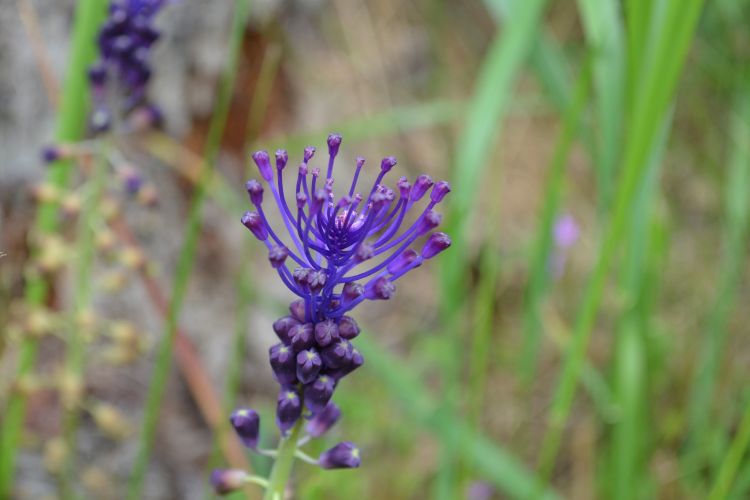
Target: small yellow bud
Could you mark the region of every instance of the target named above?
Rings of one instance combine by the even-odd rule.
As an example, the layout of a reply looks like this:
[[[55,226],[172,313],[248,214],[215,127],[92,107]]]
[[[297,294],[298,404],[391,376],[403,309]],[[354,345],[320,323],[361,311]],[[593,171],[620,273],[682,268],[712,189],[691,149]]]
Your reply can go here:
[[[111,251],[114,247],[116,243],[116,239],[114,233],[111,231],[106,229],[97,233],[96,238],[96,244],[99,249],[103,251],[107,252]]]
[[[44,183],[32,187],[31,193],[33,197],[37,202],[42,203],[49,203],[56,202],[60,199],[60,194],[59,189],[52,185]]]
[[[104,433],[115,440],[121,440],[129,436],[132,430],[130,424],[120,412],[114,406],[103,403],[98,403],[91,412],[95,422]]]
[[[45,467],[52,473],[56,473],[60,472],[67,459],[69,448],[63,439],[59,437],[48,440],[44,447],[44,457],[43,459]]]
[[[145,257],[139,248],[130,246],[123,249],[120,255],[120,260],[124,265],[130,269],[136,270],[144,266],[146,261]]]
[[[61,208],[64,214],[71,217],[76,215],[80,213],[81,207],[81,199],[77,194],[73,193],[69,193],[62,198],[61,204]]]
[[[72,373],[64,373],[59,380],[59,386],[61,402],[66,409],[72,409],[78,406],[82,400],[84,389],[84,385],[80,376]]]

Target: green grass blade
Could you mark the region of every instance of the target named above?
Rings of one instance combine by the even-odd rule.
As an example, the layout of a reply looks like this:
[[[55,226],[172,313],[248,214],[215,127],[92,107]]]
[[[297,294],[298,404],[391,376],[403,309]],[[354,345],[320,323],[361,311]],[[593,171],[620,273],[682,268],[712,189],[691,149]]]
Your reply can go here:
[[[81,0],[76,10],[71,47],[56,129],[55,140],[61,143],[80,141],[85,133],[89,95],[88,68],[96,56],[95,38],[101,21],[106,13],[106,2],[102,0]],[[2,420],[2,428],[0,438],[0,498],[11,498],[14,479],[16,449],[23,431],[26,402],[23,395],[14,392],[9,398]],[[34,224],[34,233],[41,235],[54,233],[58,226],[58,207],[56,203],[44,203],[39,207]],[[43,275],[35,274],[30,277],[24,290],[26,302],[30,305],[42,305],[48,296],[48,285]],[[20,348],[17,377],[23,377],[32,371],[36,359],[38,343],[36,339],[25,338]],[[50,166],[48,181],[57,188],[67,185],[72,165],[71,161],[62,161]]]
[[[614,352],[614,388],[619,412],[613,428],[612,453],[612,478],[607,485],[609,498],[625,500],[638,497],[638,488],[642,486],[636,479],[643,476],[643,459],[649,437],[648,427],[645,422],[647,387],[647,348],[646,343],[648,288],[649,258],[658,258],[658,242],[653,240],[654,232],[651,226],[652,213],[670,120],[666,119],[647,165],[647,170],[635,199],[629,226],[627,253],[620,278],[622,295],[627,308],[619,322]]]
[[[593,70],[594,76],[596,115],[599,133],[594,161],[597,175],[600,214],[604,212],[604,208],[609,206],[614,186],[616,164],[620,155],[623,126],[623,115],[625,83],[625,56],[623,44],[622,23],[619,14],[619,4],[613,0],[577,0],[586,34],[588,47],[594,56]]]
[[[647,64],[639,79],[643,82],[636,94],[631,122],[629,126],[617,190],[610,222],[607,226],[596,262],[584,295],[580,311],[576,320],[573,337],[555,393],[539,463],[542,477],[549,478],[560,446],[563,431],[572,406],[582,363],[603,295],[609,268],[627,227],[635,194],[643,176],[649,154],[657,137],[657,132],[671,99],[703,4],[702,0],[670,0],[668,7],[665,25],[651,45],[654,49],[653,64]]]
[[[746,456],[750,442],[750,398],[748,398],[743,416],[736,434],[723,461],[713,488],[709,497],[710,500],[721,500],[728,497],[733,482],[745,456]]]
[[[442,441],[450,441],[451,445],[467,464],[471,466],[473,472],[489,481],[510,497],[523,499],[528,498],[538,487],[536,479],[516,458],[484,436],[472,430],[470,426],[452,413],[439,411],[439,403],[430,396],[428,391],[412,372],[369,339],[366,334],[357,338],[357,345],[372,370],[378,374],[377,378],[403,403],[404,410],[412,417],[415,425],[424,427]],[[558,498],[554,492],[547,490],[544,498]]]
[[[750,134],[750,97],[743,86],[738,92],[736,109],[739,113],[732,118],[731,135],[733,146],[726,183],[726,211],[723,241],[723,254],[715,299],[706,325],[695,377],[692,385],[688,410],[689,430],[688,462],[700,461],[705,455],[712,424],[711,414],[713,399],[728,331],[727,325],[730,314],[735,304],[743,267],[750,223]]]
[[[202,210],[211,176],[211,172],[219,150],[220,142],[226,124],[237,68],[242,39],[249,9],[249,0],[236,0],[229,49],[228,63],[223,74],[217,103],[206,141],[205,162],[202,169],[189,210],[183,247],[178,257],[172,289],[172,296],[168,308],[164,331],[156,355],[156,362],[149,386],[139,443],[139,448],[129,484],[127,498],[134,500],[141,498],[144,480],[154,442],[161,407],[169,376],[172,359],[172,354],[179,316],[184,300],[200,235]]]

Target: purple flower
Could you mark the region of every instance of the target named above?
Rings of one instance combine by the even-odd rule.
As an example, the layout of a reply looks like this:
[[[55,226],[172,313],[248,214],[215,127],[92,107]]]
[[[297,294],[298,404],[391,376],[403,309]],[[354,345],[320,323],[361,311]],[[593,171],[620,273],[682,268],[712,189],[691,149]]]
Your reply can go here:
[[[329,430],[337,422],[341,415],[341,411],[339,407],[332,402],[329,402],[321,411],[317,412],[307,424],[306,429],[307,433],[312,437],[319,437]]]
[[[245,471],[237,469],[215,469],[211,475],[211,482],[217,494],[222,495],[228,494],[241,488],[246,484],[247,473]]]
[[[569,248],[575,244],[579,238],[580,230],[575,218],[571,214],[566,214],[559,217],[556,221],[553,228],[555,245],[560,248],[565,249]]]
[[[89,68],[88,75],[94,98],[94,112],[91,119],[92,129],[96,132],[104,131],[110,126],[111,118],[107,109],[107,85],[111,78],[117,81],[120,93],[125,97],[124,109],[126,114],[137,109],[143,109],[147,112],[136,117],[136,121],[142,123],[145,117],[152,125],[161,120],[161,114],[146,102],[146,87],[152,75],[150,56],[151,48],[160,35],[153,23],[153,18],[164,4],[166,0],[111,0],[108,15],[100,30],[97,41],[101,59]]]
[[[327,469],[356,468],[360,467],[360,453],[358,448],[351,442],[342,442],[321,454],[319,458],[319,464],[322,468]]]
[[[301,415],[302,409],[300,398],[295,389],[282,388],[277,401],[277,411],[276,413],[277,425],[284,434],[292,428]]]
[[[311,163],[315,157],[315,148],[306,148],[291,191],[285,185],[283,175],[289,156],[284,150],[277,151],[275,169],[267,152],[258,150],[252,157],[269,189],[285,227],[284,233],[270,225],[260,182],[252,180],[247,183],[248,191],[255,210],[244,215],[242,221],[269,250],[272,263],[285,285],[304,302],[304,320],[315,324],[327,320],[337,320],[365,299],[373,300],[390,298],[395,290],[393,282],[447,246],[447,236],[432,238],[420,254],[410,246],[438,226],[443,218],[434,210],[451,189],[446,181],[435,183],[426,175],[418,176],[412,186],[406,178],[399,179],[395,191],[385,184],[385,177],[396,165],[396,158],[384,157],[373,185],[359,192],[358,181],[365,160],[358,158],[352,182],[338,198],[334,191],[334,163],[342,142],[341,135],[331,134],[328,139],[328,160],[325,169],[312,168]],[[429,200],[417,214],[412,225],[404,225],[408,213],[416,210],[416,205],[430,189]],[[279,248],[287,249],[282,260]],[[289,203],[288,197],[293,197],[295,203]]]
[[[390,156],[382,159],[373,184],[363,189],[357,184],[366,160],[357,157],[352,182],[337,195],[335,191],[334,164],[342,143],[341,135],[331,134],[328,138],[328,159],[324,167],[313,166],[316,148],[306,147],[292,184],[285,186],[284,177],[289,160],[288,152],[278,149],[273,158],[264,150],[251,155],[263,180],[250,180],[245,185],[253,210],[245,213],[240,220],[267,247],[269,261],[283,282],[297,298],[289,307],[290,315],[276,321],[272,327],[281,342],[270,349],[270,361],[276,378],[283,388],[277,407],[277,423],[284,433],[294,425],[301,413],[302,400],[312,413],[311,427],[319,435],[339,418],[340,412],[330,401],[338,382],[365,362],[361,354],[349,342],[360,334],[360,327],[347,313],[365,300],[388,300],[394,296],[398,279],[449,247],[451,239],[443,232],[433,232],[443,220],[436,209],[451,189],[446,181],[434,182],[428,175],[419,175],[412,185],[406,177],[398,178],[393,189],[386,185],[385,178],[397,165],[396,159]],[[347,460],[358,453],[350,444],[344,443],[326,453],[324,463],[333,464],[337,456],[349,455]],[[269,202],[281,218],[284,228],[275,228],[269,222]]]
[[[251,449],[256,449],[258,443],[260,420],[258,413],[251,409],[243,408],[233,411],[230,417],[230,422],[233,427],[245,446]]]

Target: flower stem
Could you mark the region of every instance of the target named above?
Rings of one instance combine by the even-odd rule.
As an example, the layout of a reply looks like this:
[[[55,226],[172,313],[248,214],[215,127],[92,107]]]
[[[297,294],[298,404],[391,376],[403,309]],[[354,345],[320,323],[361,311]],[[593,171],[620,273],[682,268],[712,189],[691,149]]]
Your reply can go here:
[[[264,496],[264,500],[281,500],[284,498],[285,488],[290,476],[297,448],[298,439],[303,423],[303,418],[299,418],[289,435],[281,441],[278,451],[278,455],[271,472],[269,483]]]

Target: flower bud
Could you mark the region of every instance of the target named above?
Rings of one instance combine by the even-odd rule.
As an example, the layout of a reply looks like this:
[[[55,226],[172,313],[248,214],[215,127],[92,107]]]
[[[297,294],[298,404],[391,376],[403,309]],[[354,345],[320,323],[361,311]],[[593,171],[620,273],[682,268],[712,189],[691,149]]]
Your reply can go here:
[[[285,246],[280,246],[274,245],[269,251],[268,257],[271,264],[274,269],[277,269],[283,265],[285,261],[289,254],[288,250]]]
[[[349,363],[352,357],[352,352],[353,348],[350,342],[344,339],[343,339],[328,346],[321,351],[321,358],[326,367],[330,369],[336,369],[344,366]]]
[[[279,395],[277,402],[276,422],[283,435],[292,428],[301,415],[302,407],[299,396],[295,390],[291,389],[282,389]]]
[[[415,202],[422,198],[428,189],[433,186],[434,183],[430,176],[423,174],[418,176],[410,193],[410,201]]]
[[[326,320],[315,325],[315,340],[320,347],[324,347],[328,345],[339,338],[339,329],[337,324],[331,319]]]
[[[370,259],[374,256],[374,249],[371,243],[366,242],[362,242],[357,248],[355,252],[355,262],[363,262]]]
[[[411,190],[411,185],[406,177],[402,177],[397,181],[397,185],[399,189],[400,195],[403,198],[408,198]]]
[[[296,373],[296,362],[293,350],[289,346],[282,344],[276,344],[270,348],[269,353],[270,363],[276,380],[283,385],[291,385],[297,382]]]
[[[350,282],[345,284],[342,290],[342,297],[346,303],[347,302],[352,301],[360,297],[364,292],[364,288],[361,284],[354,282]]]
[[[451,190],[449,183],[445,181],[439,181],[433,188],[431,194],[431,200],[436,203],[439,203]]]
[[[365,297],[371,300],[386,300],[390,299],[395,291],[395,287],[391,281],[384,277],[380,277],[367,283],[365,290]]]
[[[311,411],[314,415],[320,412],[326,407],[332,396],[334,391],[334,379],[326,375],[321,375],[312,382],[307,384],[304,388],[304,400],[305,404]]]
[[[254,161],[258,167],[261,175],[266,181],[271,181],[273,178],[273,171],[270,163],[270,159],[267,151],[262,150],[257,152],[253,153],[252,157]]]
[[[314,342],[313,323],[305,323],[303,324],[295,325],[290,329],[288,333],[291,344],[295,351],[298,352],[311,348]]]
[[[361,462],[359,449],[352,442],[342,442],[321,454],[319,458],[319,464],[322,468],[327,469],[358,468]]]
[[[258,444],[260,417],[256,411],[248,408],[244,408],[233,411],[229,419],[232,426],[243,443],[247,448],[256,449]]]
[[[423,248],[421,254],[424,259],[429,259],[433,257],[448,248],[451,244],[451,239],[445,232],[436,232],[430,235]]]
[[[247,474],[245,471],[237,469],[215,469],[211,474],[211,478],[210,480],[217,494],[224,495],[238,490],[245,486],[246,482]]]
[[[288,162],[288,154],[284,149],[280,149],[275,152],[276,166],[277,170],[283,170]]]
[[[322,367],[322,361],[320,356],[314,348],[309,348],[311,349],[301,351],[297,354],[296,361],[297,361],[296,370],[297,379],[303,384],[307,384],[315,380]]]
[[[341,338],[345,339],[350,340],[356,337],[360,334],[360,329],[358,325],[354,319],[348,316],[342,316],[339,321],[338,326],[338,332]]]
[[[327,277],[325,271],[321,270],[310,272],[307,279],[307,284],[310,291],[314,294],[318,293],[322,289],[326,282]]]
[[[388,264],[387,268],[388,272],[394,275],[400,275],[412,269],[421,265],[421,259],[415,250],[411,249],[406,249],[392,261]]]
[[[265,241],[268,237],[268,231],[260,215],[256,212],[247,211],[241,218],[241,222],[261,241]]]
[[[291,315],[296,319],[301,322],[306,322],[306,312],[305,301],[301,299],[297,300],[292,302],[289,308]]]
[[[341,410],[335,403],[329,402],[323,409],[315,414],[312,419],[309,420],[306,426],[306,432],[313,438],[319,437],[329,430],[339,419],[341,415]]]
[[[442,215],[432,210],[429,210],[417,221],[416,234],[420,236],[430,231],[438,226],[442,221]]]
[[[251,179],[246,182],[246,189],[248,193],[250,199],[253,204],[257,207],[262,203],[263,195],[264,190],[261,184],[255,179]]]
[[[328,137],[327,142],[330,156],[335,157],[338,153],[342,140],[342,135],[335,133],[331,133]]]
[[[312,146],[309,146],[304,149],[304,152],[303,157],[304,163],[308,163],[309,161],[314,155],[316,151],[316,148]]]
[[[386,173],[390,171],[397,163],[396,157],[390,156],[382,159],[381,164],[381,170]]]
[[[286,316],[276,320],[273,324],[273,329],[279,338],[284,344],[288,344],[291,342],[289,332],[291,328],[301,323],[291,316]]]

